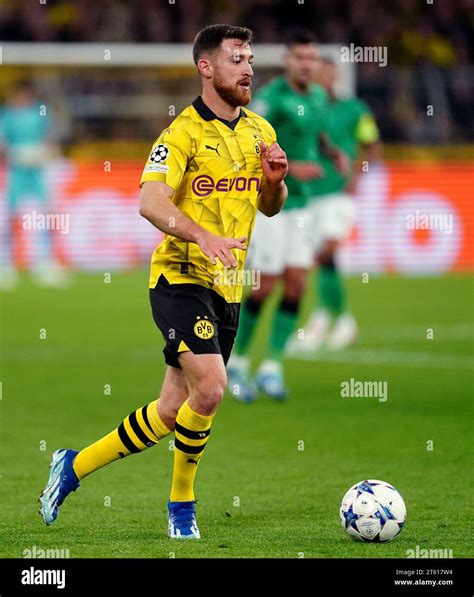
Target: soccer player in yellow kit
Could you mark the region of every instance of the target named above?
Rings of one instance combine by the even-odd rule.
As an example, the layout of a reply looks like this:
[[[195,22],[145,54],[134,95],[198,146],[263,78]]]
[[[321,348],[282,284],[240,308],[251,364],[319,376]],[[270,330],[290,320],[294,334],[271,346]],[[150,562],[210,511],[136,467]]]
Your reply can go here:
[[[198,465],[209,437],[212,421],[226,388],[225,365],[230,355],[237,328],[242,290],[241,281],[247,246],[258,210],[271,217],[280,211],[287,197],[287,189],[284,181],[288,168],[286,155],[277,143],[274,129],[265,119],[250,111],[241,109],[251,101],[252,60],[251,45],[252,33],[249,29],[224,25],[213,25],[200,30],[194,42],[193,57],[202,81],[203,91],[161,134],[154,144],[141,179],[140,213],[166,235],[153,254],[149,286],[153,317],[165,340],[164,354],[167,367],[160,398],[132,412],[115,430],[81,451],[61,449],[53,453],[49,480],[40,497],[40,513],[48,526],[56,520],[59,507],[70,492],[75,491],[84,477],[115,460],[143,451],[174,431],[175,439],[173,479],[168,509],[168,535],[173,538],[200,539],[195,514],[194,482]]]

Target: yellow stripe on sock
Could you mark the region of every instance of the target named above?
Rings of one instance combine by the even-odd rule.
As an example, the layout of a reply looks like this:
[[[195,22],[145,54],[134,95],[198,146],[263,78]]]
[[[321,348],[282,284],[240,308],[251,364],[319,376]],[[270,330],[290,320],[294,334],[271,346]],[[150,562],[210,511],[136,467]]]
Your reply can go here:
[[[137,421],[140,427],[143,432],[149,439],[155,443],[157,443],[158,439],[160,439],[160,438],[150,431],[143,417],[142,411],[143,410],[139,409],[136,411]]]
[[[124,421],[124,427],[127,434],[129,438],[132,442],[139,450],[143,450],[147,448],[148,446],[141,441],[137,436],[133,430],[131,426],[129,421],[129,417],[127,417]]]

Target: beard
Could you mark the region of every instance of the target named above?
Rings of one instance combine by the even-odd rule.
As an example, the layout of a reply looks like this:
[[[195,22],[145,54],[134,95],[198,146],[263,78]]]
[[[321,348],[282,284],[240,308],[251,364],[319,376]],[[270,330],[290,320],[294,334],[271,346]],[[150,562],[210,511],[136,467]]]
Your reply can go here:
[[[238,84],[232,85],[228,84],[220,75],[219,73],[216,73],[213,81],[214,87],[219,96],[228,104],[233,107],[246,106],[251,100],[251,92],[250,87],[248,91],[241,88]]]

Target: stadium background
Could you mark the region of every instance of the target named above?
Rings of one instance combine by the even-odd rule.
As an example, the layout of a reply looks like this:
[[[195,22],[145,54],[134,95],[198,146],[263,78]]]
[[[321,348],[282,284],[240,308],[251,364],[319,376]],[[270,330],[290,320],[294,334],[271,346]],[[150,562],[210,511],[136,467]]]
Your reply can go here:
[[[69,507],[57,535],[47,534],[31,520],[31,486],[41,487],[48,453],[67,442],[82,446],[109,429],[138,403],[145,403],[159,388],[162,371],[159,343],[146,304],[147,263],[160,235],[137,214],[138,179],[153,139],[171,121],[170,106],[178,114],[200,90],[188,45],[200,27],[217,21],[248,26],[256,30],[254,90],[280,70],[274,66],[259,64],[259,52],[275,62],[275,46],[291,24],[312,27],[324,48],[350,44],[388,47],[388,67],[367,63],[354,64],[346,82],[375,112],[384,144],[384,159],[361,178],[357,191],[357,222],[340,258],[349,273],[350,302],[361,323],[361,341],[354,349],[310,363],[289,360],[292,401],[281,410],[260,400],[251,411],[229,401],[224,405],[199,483],[205,529],[216,528],[205,547],[176,548],[177,555],[254,555],[374,557],[381,554],[347,542],[337,524],[337,502],[347,488],[370,470],[399,487],[407,500],[412,529],[383,551],[384,556],[399,556],[416,543],[453,547],[456,556],[469,554],[463,530],[466,495],[472,361],[472,288],[474,213],[472,201],[474,124],[473,20],[470,0],[427,3],[408,0],[351,2],[243,0],[238,1],[140,0],[123,2],[4,0],[0,9],[0,35],[2,50],[0,101],[5,101],[17,80],[31,78],[54,117],[59,154],[49,165],[50,211],[71,214],[70,234],[54,233],[55,254],[73,273],[70,287],[61,291],[35,288],[26,275],[14,292],[2,295],[3,365],[2,435],[6,446],[18,452],[23,471],[3,461],[3,489],[11,482],[19,494],[2,522],[7,555],[18,557],[30,545],[71,548],[71,556],[168,556],[167,543],[155,547],[135,530],[157,524],[148,507],[159,499],[142,485],[154,460],[150,454],[103,472],[88,485],[88,493],[72,498],[91,519],[86,521]],[[394,394],[382,416],[375,405],[336,406],[339,380],[349,378],[388,379]],[[416,212],[452,214],[454,225],[452,235],[433,230],[407,230],[405,217]],[[25,268],[35,248],[34,234],[23,229],[18,218],[14,247],[18,265]],[[231,501],[244,492],[236,479],[250,479],[246,489],[259,514],[247,505],[246,513],[266,539],[261,544]],[[236,435],[236,425],[249,431],[233,450],[233,470],[225,496],[218,482],[226,467],[225,444]],[[267,512],[268,499],[254,475],[280,495],[278,537],[270,536],[273,523]],[[284,449],[307,437],[306,464],[296,464]],[[272,444],[273,426],[291,425],[286,444]],[[98,519],[97,510],[112,491],[115,514]],[[438,504],[452,490],[462,512],[446,511]],[[434,465],[424,445],[435,434],[441,447]],[[142,488],[131,514],[123,474],[128,485]],[[419,481],[423,479],[435,486],[436,499],[429,506]],[[249,471],[246,464],[257,455],[269,470]],[[4,204],[5,167],[0,164],[0,205]],[[105,538],[90,543],[90,534],[100,524]],[[7,529],[21,513],[21,529],[12,536]],[[364,287],[359,272],[379,273]],[[435,328],[436,346],[426,341],[426,328]],[[296,503],[294,485],[309,479]],[[316,540],[305,529],[313,525],[323,530]],[[123,61],[115,61],[117,44],[133,44],[122,48]],[[230,536],[228,549],[221,549],[219,533]],[[48,328],[48,343],[38,340],[38,329]],[[167,482],[160,482],[159,497],[165,501]],[[111,284],[104,284],[104,273],[113,272]],[[214,508],[228,517],[217,521]],[[259,355],[263,334],[253,351]],[[111,49],[111,59],[104,58],[104,49]],[[306,299],[306,314],[314,297]],[[111,396],[102,389],[110,383]]]
[[[245,23],[256,30],[256,63],[255,90],[278,71],[277,67],[259,66],[259,43],[277,44],[288,25],[311,24],[323,44],[349,44],[388,47],[388,65],[383,69],[375,63],[356,63],[349,87],[369,103],[377,119],[385,146],[384,165],[369,173],[358,192],[358,216],[354,234],[341,259],[350,271],[439,272],[473,268],[473,222],[469,193],[472,179],[473,105],[472,18],[467,1],[423,5],[405,0],[383,7],[378,2],[364,2],[360,6],[350,2],[271,2],[266,1],[222,2],[106,2],[102,3],[51,1],[46,4],[7,1],[0,14],[0,34],[4,44],[0,100],[5,99],[16,79],[31,76],[53,116],[56,136],[64,158],[50,164],[53,211],[70,213],[75,223],[69,235],[56,235],[56,253],[64,263],[76,269],[129,268],[146,261],[158,237],[136,213],[136,182],[152,140],[171,121],[170,106],[177,115],[200,89],[188,48],[180,47],[179,60],[146,43],[191,43],[196,30],[208,22]],[[421,230],[406,230],[403,226],[405,215],[428,209],[435,213],[451,213],[456,223],[450,236]],[[41,43],[100,43],[81,64],[81,51],[70,44],[68,58],[60,67],[53,64],[63,60],[68,48],[58,51],[58,45],[43,49],[44,60],[37,64]],[[27,260],[34,234],[18,241],[19,262]],[[116,43],[133,43],[136,59],[128,46],[119,54]],[[20,41],[35,44],[22,49],[10,44]],[[124,66],[128,59],[147,66]],[[428,106],[433,106],[433,116],[427,116]],[[97,225],[101,228],[100,242],[96,235]]]

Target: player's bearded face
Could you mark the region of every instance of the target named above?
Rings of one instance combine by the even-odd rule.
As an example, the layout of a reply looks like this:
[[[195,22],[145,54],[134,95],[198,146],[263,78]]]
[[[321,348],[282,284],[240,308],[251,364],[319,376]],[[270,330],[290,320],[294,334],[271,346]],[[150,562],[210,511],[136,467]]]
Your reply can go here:
[[[251,80],[253,73],[251,62],[253,58],[249,44],[243,43],[239,40],[228,39],[223,41],[221,51],[215,54],[213,61],[212,59],[213,71],[212,81],[215,90],[226,103],[234,107],[243,106],[247,105],[251,100]]]
[[[247,105],[251,100],[251,81],[249,77],[243,76],[230,78],[225,76],[221,70],[216,69],[214,73],[213,84],[216,91],[223,100],[228,104],[235,107]]]

